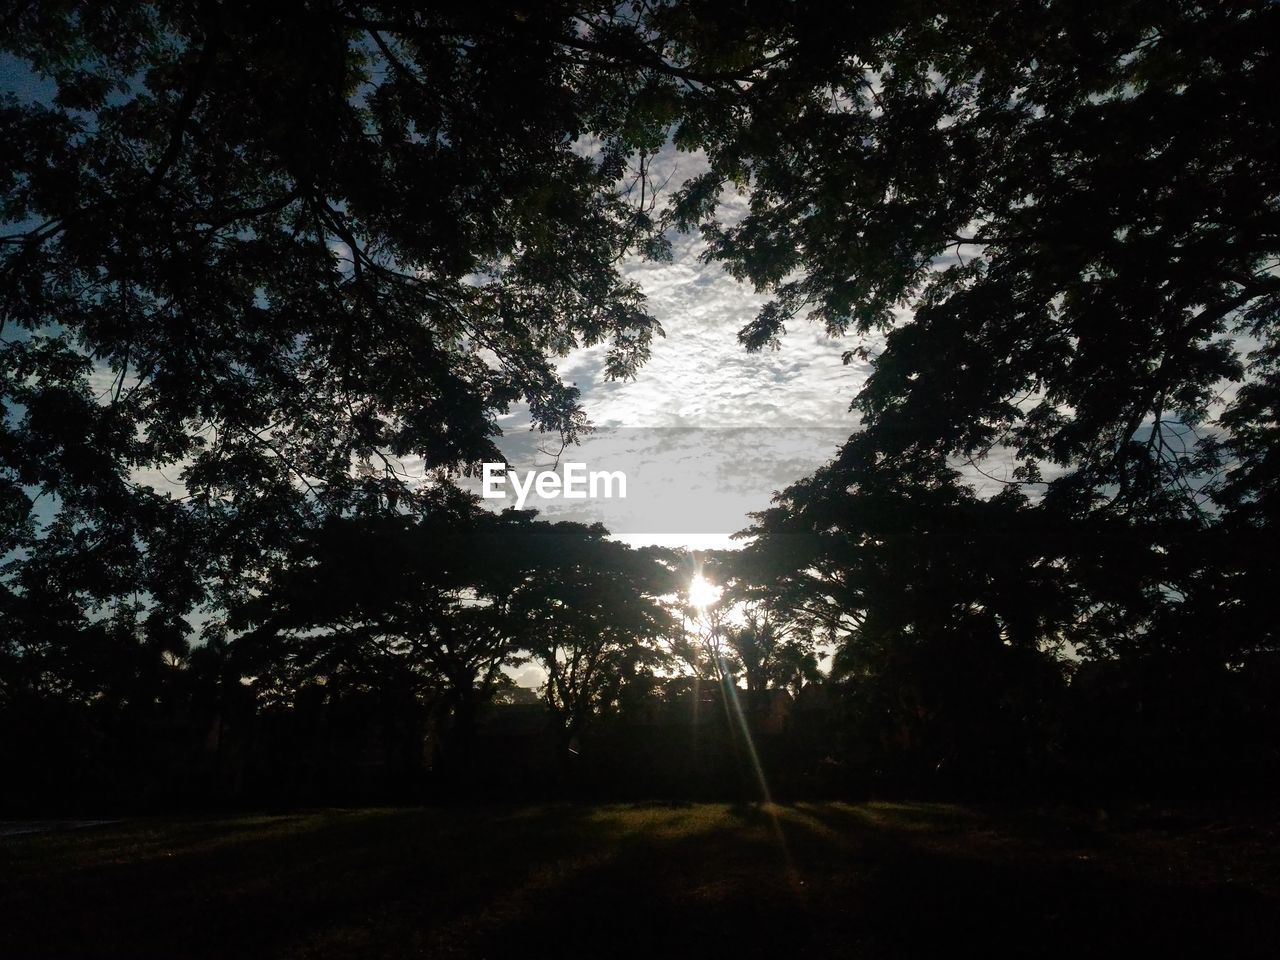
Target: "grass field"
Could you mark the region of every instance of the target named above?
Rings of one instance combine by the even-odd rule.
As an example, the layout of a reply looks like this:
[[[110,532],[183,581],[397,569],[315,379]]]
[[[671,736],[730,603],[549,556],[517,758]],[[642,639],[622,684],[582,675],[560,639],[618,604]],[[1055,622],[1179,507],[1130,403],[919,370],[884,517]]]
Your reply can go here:
[[[963,954],[1050,956],[1109,955],[1274,956],[1280,939],[1280,862],[1275,825],[1163,819],[1121,824],[1095,816],[1001,813],[947,805],[834,803],[785,806],[563,806],[341,811],[282,816],[146,820],[0,839],[0,957],[27,957],[614,957],[618,956],[783,957],[803,956],[914,957]]]

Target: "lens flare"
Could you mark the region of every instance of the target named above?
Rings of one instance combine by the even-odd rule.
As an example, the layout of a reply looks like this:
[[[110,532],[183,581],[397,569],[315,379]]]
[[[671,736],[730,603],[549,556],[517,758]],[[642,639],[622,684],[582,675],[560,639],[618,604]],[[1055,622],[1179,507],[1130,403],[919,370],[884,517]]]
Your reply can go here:
[[[696,574],[689,583],[688,597],[689,603],[694,607],[701,610],[713,605],[719,600],[722,592],[721,588],[705,579],[701,574]]]

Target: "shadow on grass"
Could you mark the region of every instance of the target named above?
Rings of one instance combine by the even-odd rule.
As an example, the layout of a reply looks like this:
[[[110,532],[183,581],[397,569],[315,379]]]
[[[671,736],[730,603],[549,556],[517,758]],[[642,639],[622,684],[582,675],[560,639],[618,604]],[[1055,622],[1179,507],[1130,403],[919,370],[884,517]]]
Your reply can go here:
[[[772,957],[797,955],[895,957],[981,952],[1068,956],[1091,950],[1270,956],[1280,928],[1275,898],[1267,889],[1206,879],[1159,859],[1137,864],[1100,833],[1059,823],[936,805],[841,804],[755,805],[560,806],[326,813],[295,817],[138,823],[95,834],[16,839],[0,844],[0,900],[9,956],[97,957],[705,956]]]

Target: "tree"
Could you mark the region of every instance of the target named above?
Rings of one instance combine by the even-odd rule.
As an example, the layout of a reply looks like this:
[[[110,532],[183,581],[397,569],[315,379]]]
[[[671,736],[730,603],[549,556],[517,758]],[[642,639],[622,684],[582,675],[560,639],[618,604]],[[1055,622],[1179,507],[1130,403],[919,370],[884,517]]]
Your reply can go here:
[[[0,103],[0,382],[6,414],[0,446],[0,544],[6,587],[21,594],[60,570],[61,592],[92,613],[121,595],[145,597],[145,623],[171,631],[216,583],[233,592],[245,586],[245,574],[288,548],[303,528],[377,498],[404,501],[406,460],[446,473],[495,456],[495,416],[522,402],[536,425],[571,440],[584,425],[576,390],[557,376],[553,359],[578,345],[608,342],[607,375],[633,376],[659,328],[617,263],[627,249],[663,253],[645,206],[626,187],[627,164],[664,129],[652,109],[634,101],[647,82],[638,67],[584,72],[570,53],[593,40],[566,6],[522,12],[497,4],[288,4],[267,10],[237,3],[117,4],[13,4],[4,14],[0,49],[30,71],[17,93]]]
[[[1218,667],[1276,646],[1274,602],[1254,587],[1273,568],[1259,540],[1273,534],[1274,474],[1266,469],[1280,277],[1278,126],[1270,92],[1276,78],[1273,39],[1280,12],[1270,3],[1171,4],[1134,0],[1084,14],[1077,3],[931,5],[759,21],[770,62],[721,123],[699,128],[711,169],[682,190],[675,217],[709,238],[709,256],[774,297],[739,336],[750,350],[779,345],[788,323],[804,315],[835,335],[853,331],[867,338],[845,360],[870,363],[871,375],[853,402],[862,424],[835,466],[779,501],[817,539],[801,549],[844,549],[798,513],[853,514],[867,492],[914,474],[911,509],[930,509],[930,495],[954,501],[928,522],[941,531],[967,514],[1006,514],[1037,540],[1035,570],[1078,601],[1070,617],[1035,615],[1046,644],[1068,628],[1095,653],[1135,655],[1164,648]],[[923,519],[870,544],[810,558],[831,592],[810,594],[827,615],[858,618],[908,595],[928,601],[932,562],[899,565],[908,579],[875,594],[860,589],[858,571],[898,541],[905,548]],[[733,183],[750,189],[750,212],[733,225],[712,220],[721,192]],[[1008,489],[990,508],[965,504],[961,486]],[[1239,541],[1240,554],[1226,558],[1222,545]],[[1003,562],[991,551],[966,562]]]
[[[334,518],[305,540],[290,559],[275,569],[262,593],[231,610],[229,625],[246,657],[257,663],[263,680],[279,684],[286,693],[317,682],[331,698],[353,690],[387,696],[391,690],[404,690],[407,708],[429,707],[444,735],[443,762],[456,765],[466,763],[480,710],[506,680],[502,670],[520,661],[511,611],[513,593],[529,575],[533,558],[522,556],[507,521],[481,510],[475,501],[445,486],[419,501],[421,514]]]
[[[811,638],[793,635],[793,626],[783,623],[774,611],[767,606],[745,610],[743,625],[729,628],[728,641],[742,667],[749,701],[754,709],[758,708],[764,693],[770,689],[781,689],[796,694],[804,684],[818,680],[818,663]]]
[[[645,685],[665,659],[657,641],[673,631],[670,614],[659,598],[674,591],[669,568],[661,562],[661,550],[635,549],[608,539],[602,525],[587,527],[574,523],[528,524],[509,548],[519,557],[528,575],[513,594],[509,607],[517,642],[546,673],[542,696],[551,714],[559,747],[565,752],[589,723],[618,712],[630,684]]]
[[[823,632],[818,621],[786,597],[780,566],[771,562],[775,555],[758,551],[711,551],[704,560],[706,568],[723,587],[721,599],[714,611],[720,618],[717,628],[723,639],[723,657],[732,662],[745,681],[749,703],[754,711],[761,707],[767,689],[789,689],[794,695],[806,683],[817,680],[819,675],[816,645]]]
[[[1061,646],[1076,655],[1144,660],[1153,674],[1229,676],[1275,654],[1277,329],[1280,312],[1280,127],[1274,105],[1276,4],[1123,0],[1098,10],[1067,0],[820,7],[671,0],[636,5],[327,3],[252,8],[235,2],[116,3],[15,4],[1,15],[0,48],[30,72],[0,107],[0,601],[3,666],[26,687],[99,694],[76,643],[126,637],[143,665],[182,651],[197,606],[252,603],[277,570],[333,569],[326,538],[360,530],[397,543],[441,509],[434,499],[449,476],[495,456],[496,417],[524,403],[535,425],[570,440],[585,426],[575,390],[557,375],[554,357],[583,344],[607,343],[607,374],[634,375],[659,328],[618,266],[627,252],[664,255],[663,227],[702,230],[710,257],[771,298],[739,335],[747,349],[775,348],[798,317],[863,339],[845,355],[871,373],[852,403],[861,425],[834,463],[785,491],[754,527],[751,583],[776,583],[779,613],[842,643],[836,667],[850,677],[892,677],[905,711],[935,716],[973,691],[953,678],[1036,675]],[[343,625],[343,649],[383,645],[385,607],[400,638],[415,636],[414,603],[459,635],[420,663],[454,692],[485,687],[502,581],[536,624],[551,616],[520,560],[497,581],[413,562],[358,591],[378,600],[281,613],[300,635],[320,612]],[[545,583],[570,631],[539,651],[549,664],[622,642],[569,579]],[[648,160],[670,140],[708,162],[657,216]],[[649,595],[641,573],[618,602],[645,637]],[[547,689],[565,718],[599,710],[600,689],[560,694]],[[724,224],[717,214],[726,189],[749,192],[747,216]],[[739,637],[758,673],[766,637]],[[406,483],[408,462],[422,463],[426,483]],[[494,603],[469,604],[479,581]],[[607,570],[623,560],[593,544]]]
[[[759,516],[739,565],[753,581],[776,584],[773,601],[790,620],[826,637],[836,649],[830,678],[843,696],[853,743],[870,757],[918,772],[934,768],[1013,771],[1053,749],[1052,716],[1065,673],[1058,654],[1070,641],[1090,637],[1094,628],[1083,617],[1086,601],[1064,581],[1054,559],[1068,533],[1043,524],[1014,490],[984,500],[930,458],[892,470],[876,461],[856,463],[852,452],[863,449],[855,440],[838,461],[779,495],[775,506]]]
[[[497,515],[481,510],[475,500],[442,489],[423,515],[333,519],[271,577],[269,590],[233,611],[231,625],[245,659],[260,665],[260,686],[278,683],[287,692],[318,682],[330,698],[354,689],[383,695],[405,688],[410,700],[430,707],[446,733],[442,761],[455,769],[467,763],[480,709],[509,682],[503,670],[531,657],[547,674],[542,693],[563,749],[591,721],[615,710],[628,682],[643,679],[662,660],[653,640],[669,629],[667,611],[656,599],[671,588],[669,572],[650,551],[637,551],[607,539],[603,527],[536,521],[531,512],[509,511]]]

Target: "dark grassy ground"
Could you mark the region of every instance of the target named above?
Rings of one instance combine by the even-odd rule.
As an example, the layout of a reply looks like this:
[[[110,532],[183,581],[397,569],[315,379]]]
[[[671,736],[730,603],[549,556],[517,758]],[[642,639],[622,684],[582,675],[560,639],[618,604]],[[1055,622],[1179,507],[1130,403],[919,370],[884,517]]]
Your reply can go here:
[[[834,803],[773,807],[710,805],[375,810],[264,817],[145,820],[0,840],[0,956],[19,957],[568,957],[675,956],[721,957],[1009,955],[1042,956],[1117,955],[1276,956],[1280,946],[1280,862],[1275,825],[1163,819],[1124,823],[1081,815],[1014,814],[943,805]]]

